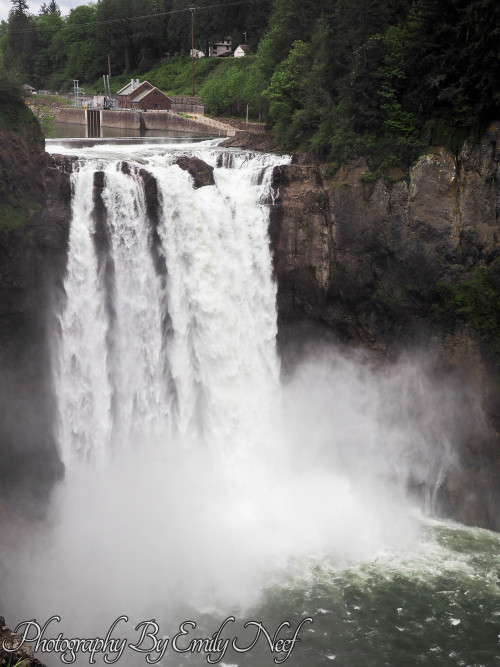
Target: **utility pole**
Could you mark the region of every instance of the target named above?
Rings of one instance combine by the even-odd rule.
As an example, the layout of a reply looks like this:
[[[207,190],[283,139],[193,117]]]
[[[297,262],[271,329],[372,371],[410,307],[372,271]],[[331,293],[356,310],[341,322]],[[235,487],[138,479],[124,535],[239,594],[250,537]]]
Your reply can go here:
[[[196,5],[191,5],[187,8],[191,11],[191,49],[192,71],[192,95],[194,98],[194,13],[196,9]]]

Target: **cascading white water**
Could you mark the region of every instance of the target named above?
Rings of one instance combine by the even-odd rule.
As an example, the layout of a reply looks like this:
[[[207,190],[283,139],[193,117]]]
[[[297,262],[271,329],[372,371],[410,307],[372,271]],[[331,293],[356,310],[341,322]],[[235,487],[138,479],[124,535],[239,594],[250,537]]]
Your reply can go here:
[[[256,441],[269,416],[278,379],[278,364],[274,343],[276,332],[275,294],[267,234],[267,207],[258,203],[269,190],[273,165],[283,161],[283,157],[236,155],[234,169],[215,169],[216,186],[194,190],[190,175],[172,163],[172,154],[153,157],[147,167],[159,183],[160,221],[157,232],[162,245],[157,251],[166,260],[167,278],[157,274],[152,251],[153,226],[147,215],[143,178],[137,165],[123,171],[121,161],[87,162],[73,175],[74,199],[66,289],[68,305],[61,318],[61,358],[58,385],[62,449],[69,466],[77,457],[98,457],[148,438],[163,438],[165,448],[176,435],[184,442],[198,439],[219,450],[246,449],[242,439]],[[107,261],[112,265],[112,275],[105,277],[97,259],[95,221],[92,212],[94,172],[104,170],[102,198],[106,213],[105,224],[109,240]],[[204,155],[215,164],[216,153]]]
[[[176,593],[199,604],[221,600],[241,600],[257,590],[257,583],[287,562],[292,555],[329,551],[365,553],[405,536],[393,527],[404,523],[380,484],[374,492],[362,479],[357,450],[365,454],[382,447],[376,426],[376,408],[355,430],[357,441],[347,456],[356,460],[356,473],[337,464],[353,438],[342,431],[342,418],[348,422],[349,433],[360,416],[345,414],[335,426],[328,419],[336,404],[334,397],[319,418],[309,416],[316,387],[325,397],[330,390],[322,381],[307,390],[309,377],[283,391],[279,379],[275,294],[268,234],[268,206],[272,169],[288,158],[235,152],[227,156],[210,146],[191,151],[214,166],[215,185],[194,190],[191,176],[173,162],[177,151],[142,152],[139,163],[124,163],[118,146],[107,160],[89,159],[74,174],[74,209],[66,284],[67,306],[60,321],[62,330],[58,387],[62,447],[68,469],[63,524],[71,524],[81,511],[80,500],[89,485],[93,495],[84,506],[97,519],[78,518],[81,544],[96,542],[98,527],[114,523],[123,511],[119,532],[98,557],[118,576],[116,562],[127,547],[130,530],[139,543],[148,542],[152,526],[165,530],[175,549],[162,541],[154,554],[139,549],[135,557],[122,562],[124,578],[132,565],[162,573],[163,601]],[[157,182],[158,216],[153,221],[146,199],[144,168]],[[113,597],[125,607],[130,601],[117,582]],[[332,447],[340,428],[344,439]],[[392,512],[390,526],[382,517]],[[102,473],[94,472],[99,460]]]

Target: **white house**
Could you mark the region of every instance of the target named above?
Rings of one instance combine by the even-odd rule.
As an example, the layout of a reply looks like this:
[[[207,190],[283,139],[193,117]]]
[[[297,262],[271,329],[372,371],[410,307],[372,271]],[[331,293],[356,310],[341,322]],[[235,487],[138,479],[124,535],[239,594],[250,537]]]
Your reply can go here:
[[[232,47],[232,43],[229,37],[228,38],[219,42],[209,45],[209,57],[219,57],[226,56],[231,54]]]
[[[205,55],[203,51],[196,49],[191,49],[190,52],[190,57],[198,58],[202,58],[206,56]]]
[[[234,53],[234,57],[237,58],[244,57],[248,55],[249,53],[249,49],[248,45],[242,44],[244,45],[240,45],[235,49]]]

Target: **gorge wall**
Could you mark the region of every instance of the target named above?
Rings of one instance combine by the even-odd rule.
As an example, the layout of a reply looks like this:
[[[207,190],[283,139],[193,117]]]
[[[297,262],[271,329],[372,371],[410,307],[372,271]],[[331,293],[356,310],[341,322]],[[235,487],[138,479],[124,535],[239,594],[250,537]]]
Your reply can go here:
[[[290,165],[274,169],[274,185],[279,194],[271,216],[271,233],[278,284],[278,311],[283,345],[301,324],[313,322],[346,344],[367,346],[386,359],[396,358],[404,349],[423,350],[433,359],[433,373],[446,376],[458,387],[469,388],[463,396],[463,411],[472,413],[461,423],[456,464],[448,471],[440,491],[441,507],[463,522],[500,529],[497,508],[500,502],[500,402],[498,369],[500,264],[499,254],[500,174],[500,128],[493,125],[479,146],[465,146],[458,157],[441,148],[419,159],[406,179],[397,169],[382,178],[375,178],[362,160],[346,164],[332,176],[325,167],[299,157]],[[486,419],[478,419],[471,406],[478,398]]]
[[[55,403],[52,391],[49,345],[57,332],[53,318],[55,300],[61,298],[62,277],[65,268],[71,193],[68,175],[54,165],[49,155],[45,153],[38,123],[33,120],[15,133],[0,127],[0,286],[0,520],[3,506],[10,512],[22,508],[30,514],[41,512],[54,481],[64,473],[57,451],[54,431],[56,420]]]

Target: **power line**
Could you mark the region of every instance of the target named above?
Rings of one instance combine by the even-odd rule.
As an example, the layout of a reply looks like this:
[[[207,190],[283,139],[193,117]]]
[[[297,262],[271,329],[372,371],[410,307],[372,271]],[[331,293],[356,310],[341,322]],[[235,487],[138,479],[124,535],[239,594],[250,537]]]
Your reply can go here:
[[[134,21],[160,17],[175,14],[182,13],[190,11],[190,6],[182,9],[131,17],[112,19],[75,24],[66,24],[55,26],[50,26],[44,27],[38,26],[34,26],[35,31],[43,32],[69,28],[76,28],[126,22],[127,21]],[[236,0],[222,5],[216,4],[205,6],[197,6],[196,11],[211,9],[215,8],[222,9],[231,6],[235,6],[245,4],[255,4],[263,0]],[[8,30],[8,34],[17,34],[31,32],[33,29],[33,27]]]

